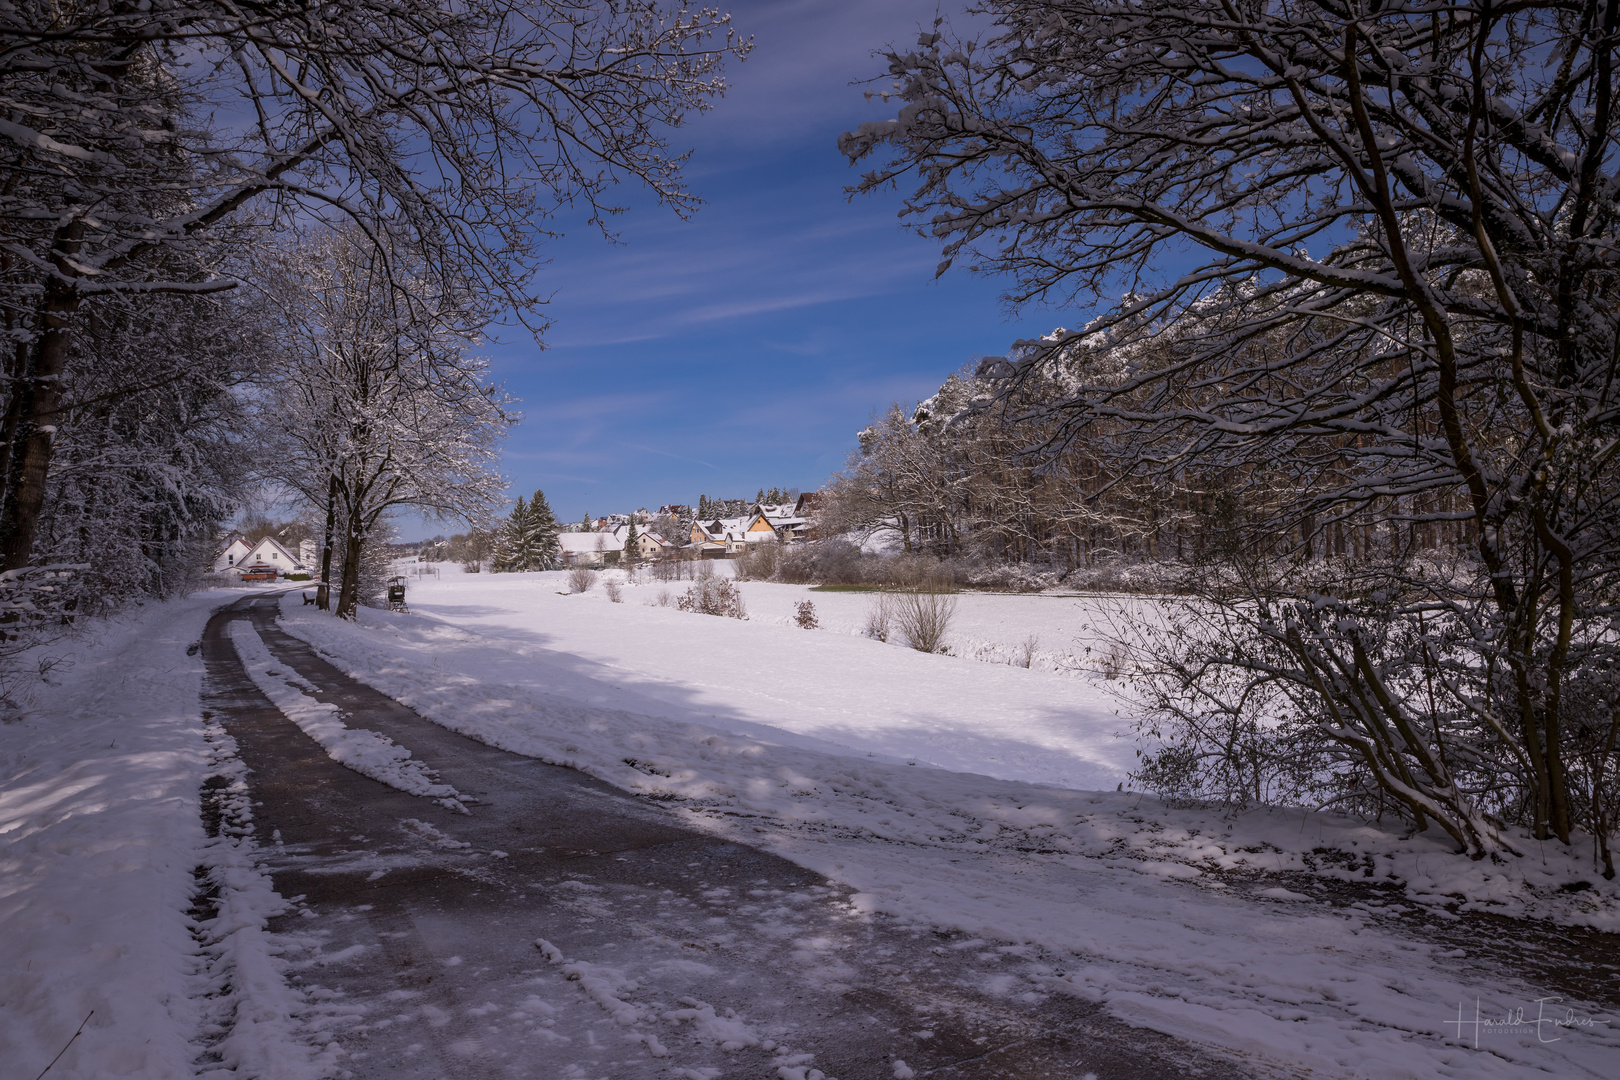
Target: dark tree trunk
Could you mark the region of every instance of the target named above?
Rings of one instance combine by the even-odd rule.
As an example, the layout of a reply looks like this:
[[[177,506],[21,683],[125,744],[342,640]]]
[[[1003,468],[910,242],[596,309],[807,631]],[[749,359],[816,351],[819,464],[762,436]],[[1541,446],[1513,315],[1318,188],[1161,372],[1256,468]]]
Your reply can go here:
[[[13,391],[16,418],[3,483],[4,496],[0,506],[0,571],[16,570],[30,565],[38,522],[43,507],[56,427],[64,390],[62,379],[70,353],[72,327],[82,297],[72,283],[69,260],[79,251],[83,225],[76,221],[58,231],[53,258],[59,272],[46,280],[40,307],[40,336],[32,349],[31,361]]]
[[[364,545],[363,526],[357,516],[351,515],[345,538],[345,552],[336,617],[352,620],[356,617],[360,579],[360,563]]]
[[[317,602],[319,610],[330,610],[331,567],[334,543],[335,523],[335,506],[337,498],[338,481],[335,472],[329,478],[328,495],[322,547],[320,574],[320,583],[317,589]]]

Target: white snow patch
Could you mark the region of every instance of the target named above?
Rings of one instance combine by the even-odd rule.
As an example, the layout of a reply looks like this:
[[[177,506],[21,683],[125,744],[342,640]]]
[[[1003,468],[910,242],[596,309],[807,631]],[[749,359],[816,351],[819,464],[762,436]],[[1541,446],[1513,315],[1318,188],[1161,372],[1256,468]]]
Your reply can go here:
[[[687,1008],[669,1011],[664,1014],[664,1020],[676,1022],[691,1022],[700,1037],[718,1044],[720,1049],[731,1051],[760,1046],[763,1041],[746,1022],[739,1018],[734,1010],[728,1010],[724,1016],[718,1015],[712,1005],[694,998],[680,999]]]
[[[422,761],[413,758],[411,751],[378,732],[345,726],[337,706],[317,701],[303,690],[315,691],[313,686],[275,659],[246,618],[229,623],[230,638],[246,671],[258,687],[284,715],[319,744],[332,759],[357,772],[409,794],[429,798],[450,809],[468,814],[455,787],[442,783]]]

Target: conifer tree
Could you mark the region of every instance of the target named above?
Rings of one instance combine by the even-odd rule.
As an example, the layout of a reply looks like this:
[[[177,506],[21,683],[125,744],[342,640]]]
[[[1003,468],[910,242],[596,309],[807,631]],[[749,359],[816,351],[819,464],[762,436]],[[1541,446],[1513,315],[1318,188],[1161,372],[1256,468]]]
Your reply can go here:
[[[524,569],[520,564],[521,558],[522,538],[529,515],[529,508],[520,495],[507,519],[497,531],[495,541],[491,568],[493,572],[512,572]]]
[[[559,525],[542,490],[536,489],[528,505],[524,547],[525,563],[524,569],[542,570],[555,568],[559,560],[560,548],[558,541]]]
[[[624,548],[624,558],[627,564],[636,561],[639,556],[639,535],[634,514],[630,518],[627,537]]]
[[[580,532],[589,532],[593,531],[593,525],[591,517],[587,510],[581,522],[580,527]]]

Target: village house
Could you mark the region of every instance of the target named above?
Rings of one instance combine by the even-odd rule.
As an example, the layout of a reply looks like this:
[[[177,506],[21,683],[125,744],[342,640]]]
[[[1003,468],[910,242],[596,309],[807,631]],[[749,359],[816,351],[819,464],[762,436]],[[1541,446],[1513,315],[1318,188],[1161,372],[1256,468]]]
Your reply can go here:
[[[251,546],[240,534],[233,534],[214,562],[214,572],[239,578],[243,573],[273,571],[279,576],[307,572],[305,563],[273,537],[266,537]]]
[[[809,519],[799,514],[796,507],[804,502],[802,496],[799,504],[774,504],[756,503],[745,516],[694,521],[690,529],[688,547],[704,558],[734,557],[744,552],[749,544],[768,542],[790,543],[803,539]]]
[[[613,529],[593,532],[558,533],[560,562],[566,566],[582,565],[598,566],[622,560],[624,548],[629,538],[629,526],[625,524]],[[662,557],[673,552],[676,546],[660,535],[638,529],[637,540],[638,558],[648,560]]]

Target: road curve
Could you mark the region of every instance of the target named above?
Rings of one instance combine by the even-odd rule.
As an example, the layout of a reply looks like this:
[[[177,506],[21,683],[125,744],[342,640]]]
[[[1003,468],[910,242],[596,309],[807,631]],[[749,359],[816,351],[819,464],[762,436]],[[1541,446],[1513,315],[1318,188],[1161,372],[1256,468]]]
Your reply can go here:
[[[278,893],[295,902],[270,926],[287,944],[291,977],[314,1005],[313,1027],[338,1048],[341,1067],[356,1078],[779,1078],[885,1080],[909,1076],[969,1080],[1145,1080],[1252,1076],[1258,1073],[1157,1034],[1124,1027],[1090,1003],[1056,990],[1065,957],[908,927],[855,912],[841,888],[776,856],[694,831],[654,802],[625,794],[578,772],[501,751],[448,731],[343,674],[275,625],[279,597],[252,597],[215,614],[203,636],[204,707],[234,737],[248,770],[257,840]],[[259,691],[237,660],[226,626],[249,618],[276,659],[317,687],[316,698],[339,707],[348,725],[377,731],[408,748],[472,802],[469,815],[396,790],[335,763]]]

